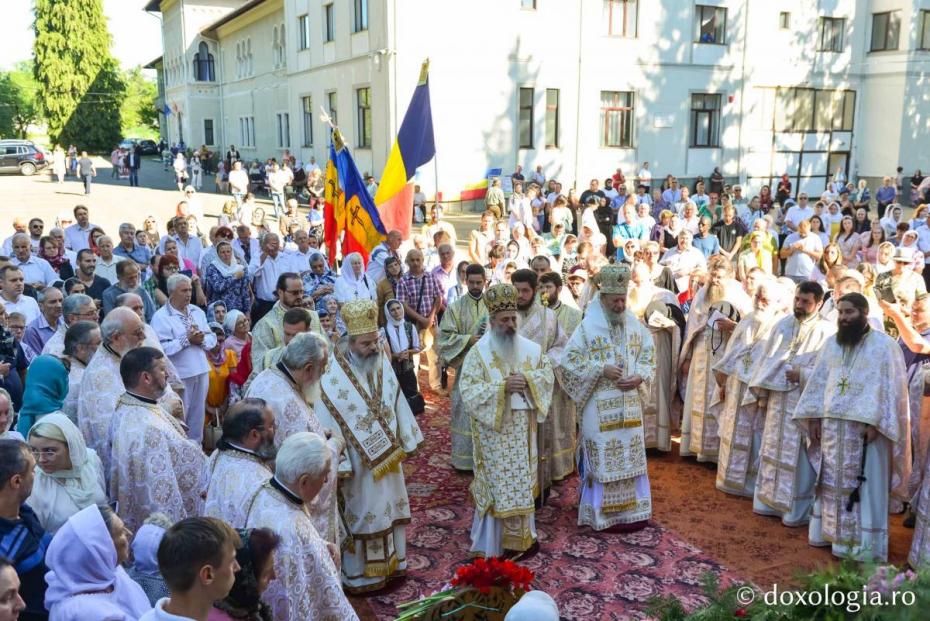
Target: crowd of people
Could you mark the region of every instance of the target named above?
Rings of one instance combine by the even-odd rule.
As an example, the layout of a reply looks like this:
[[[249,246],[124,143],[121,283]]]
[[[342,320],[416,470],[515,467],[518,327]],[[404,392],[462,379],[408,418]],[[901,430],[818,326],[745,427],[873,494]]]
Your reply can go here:
[[[620,171],[580,193],[517,167],[509,195],[493,180],[478,227],[461,244],[438,203],[420,212],[425,222],[407,239],[391,230],[368,257],[322,246],[322,217],[300,211],[296,198],[272,196],[276,226],[269,224],[249,187],[232,184],[242,166],[231,146],[230,199],[208,231],[196,189],[178,181],[184,196],[170,221],[123,222],[109,235],[81,204],[46,234],[43,220],[15,218],[0,255],[0,588],[0,619],[25,619],[355,619],[346,594],[377,592],[406,574],[406,528],[411,516],[402,462],[424,441],[417,418],[427,410],[424,392],[451,399],[451,467],[472,475],[471,555],[527,558],[540,547],[534,514],[560,482],[579,474],[578,523],[596,531],[627,532],[645,527],[652,514],[647,451],[669,452],[676,437],[681,457],[716,462],[719,491],[753,498],[753,511],[808,530],[810,543],[862,560],[887,559],[889,513],[906,511],[914,532],[910,561],[916,568],[930,563],[930,476],[924,476],[930,406],[923,406],[925,365],[930,359],[930,307],[924,265],[930,258],[930,215],[921,203],[907,220],[890,177],[874,192],[837,174],[820,197],[793,192],[789,178],[745,194],[718,171],[688,189],[672,177],[654,185],[647,163],[630,181]]]

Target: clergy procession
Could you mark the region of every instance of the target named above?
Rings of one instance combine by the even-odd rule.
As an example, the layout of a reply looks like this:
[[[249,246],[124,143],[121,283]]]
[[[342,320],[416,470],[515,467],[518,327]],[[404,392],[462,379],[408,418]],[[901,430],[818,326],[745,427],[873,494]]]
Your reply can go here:
[[[506,197],[492,178],[480,216],[447,221],[438,202],[388,231],[373,202],[374,178],[366,187],[342,143],[328,166],[325,204],[287,199],[271,228],[250,194],[233,194],[217,213],[204,213],[192,188],[169,221],[122,222],[112,239],[83,204],[44,234],[44,220],[14,218],[0,267],[0,620],[275,620],[430,619],[422,606],[442,600],[436,569],[448,570],[456,586],[476,567],[508,567],[528,589],[535,572],[536,590],[496,607],[466,602],[445,617],[466,618],[481,606],[511,620],[597,617],[574,598],[578,583],[627,584],[643,571],[627,548],[664,532],[655,508],[670,492],[663,470],[694,479],[689,495],[732,497],[751,529],[776,525],[836,559],[887,564],[901,545],[911,548],[905,562],[916,571],[930,566],[930,389],[930,308],[922,240],[930,253],[930,219],[895,225],[906,233],[871,248],[884,233],[885,217],[856,233],[845,188],[831,186],[812,207],[805,195],[766,205],[721,179],[706,202],[701,179],[692,198],[671,178],[653,193],[647,165],[639,171],[635,196],[621,170],[576,198],[538,169],[528,180],[517,166]],[[564,554],[581,559],[613,552],[609,574],[548,563]],[[267,174],[301,168],[287,151]],[[613,594],[587,606],[613,605],[629,595]],[[833,212],[840,214],[832,234],[822,228]],[[464,511],[459,529],[445,528]]]

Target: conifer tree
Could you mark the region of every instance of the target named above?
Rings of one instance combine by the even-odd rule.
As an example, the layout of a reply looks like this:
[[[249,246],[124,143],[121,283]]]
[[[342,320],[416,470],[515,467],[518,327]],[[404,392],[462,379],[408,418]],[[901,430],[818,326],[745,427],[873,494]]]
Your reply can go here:
[[[47,123],[51,143],[65,145],[74,144],[83,150],[107,152],[120,141],[120,109],[125,88],[117,62],[110,54],[111,40],[102,6],[102,0],[35,0],[35,18],[34,69],[39,88],[36,100]]]

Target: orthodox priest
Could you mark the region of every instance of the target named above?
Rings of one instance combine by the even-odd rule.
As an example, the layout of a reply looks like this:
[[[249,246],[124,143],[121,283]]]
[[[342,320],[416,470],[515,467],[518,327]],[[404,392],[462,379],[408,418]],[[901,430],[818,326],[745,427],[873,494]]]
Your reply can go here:
[[[273,621],[321,620],[358,621],[357,616],[341,588],[338,567],[338,547],[326,542],[316,530],[306,507],[323,486],[331,467],[332,453],[323,438],[310,432],[299,432],[288,437],[281,446],[276,458],[274,476],[261,486],[247,510],[247,527],[252,528],[271,528],[281,537],[281,544],[274,554],[274,575],[261,599],[271,607]]]
[[[576,426],[575,409],[563,407],[571,401],[560,388],[558,365],[567,337],[563,331],[554,312],[537,301],[538,276],[530,269],[519,269],[512,274],[511,281],[517,293],[518,333],[536,343],[548,358],[555,373],[555,381],[548,415],[540,422],[537,435],[538,453],[538,502],[540,506],[545,502],[556,473],[553,467],[556,455],[560,455],[560,479],[569,476],[573,470],[573,459],[575,448],[575,432]]]
[[[112,310],[104,319],[100,327],[102,343],[89,362],[81,379],[81,389],[77,407],[78,424],[89,448],[94,449],[100,458],[105,472],[109,475],[110,446],[109,441],[110,424],[118,401],[125,390],[120,378],[120,361],[125,354],[141,345],[145,338],[144,323],[130,308],[119,307]]]
[[[464,407],[471,420],[475,474],[470,490],[475,509],[471,534],[473,554],[490,557],[527,555],[538,549],[534,500],[538,490],[537,426],[549,413],[554,380],[551,364],[539,345],[517,333],[517,292],[512,284],[498,284],[489,288],[484,297],[489,315],[489,329],[465,357],[460,380]]]
[[[665,452],[671,452],[671,433],[677,430],[677,412],[672,412],[675,405],[674,397],[678,389],[677,362],[681,347],[684,318],[676,296],[669,290],[658,286],[651,280],[649,266],[644,262],[636,261],[631,271],[631,285],[628,296],[627,308],[647,325],[652,336],[656,352],[656,373],[644,413],[644,433],[645,447]]]
[[[110,478],[110,499],[118,503],[120,515],[129,529],[136,532],[150,514],[160,512],[166,514],[173,522],[202,515],[204,494],[207,486],[205,466],[206,459],[199,444],[188,437],[180,421],[168,414],[156,401],[167,389],[168,377],[164,354],[154,348],[140,347],[125,353],[120,363],[120,376],[126,391],[118,399],[110,430],[112,448]]]
[[[385,586],[389,578],[403,575],[406,570],[406,525],[410,520],[410,509],[401,462],[404,458],[415,451],[423,438],[389,361],[380,344],[375,301],[359,299],[345,303],[341,311],[348,335],[336,345],[330,359],[314,409],[320,423],[346,442],[350,471],[339,470],[346,475],[340,483],[341,505],[349,539],[343,550],[342,565],[342,580],[347,591],[355,593],[377,590]]]
[[[624,264],[612,264],[602,268],[594,280],[599,291],[589,304],[584,319],[568,343],[562,364],[564,386],[571,398],[582,407],[580,459],[579,470],[582,480],[578,522],[596,530],[611,529],[629,532],[646,526],[652,510],[644,441],[643,414],[655,375],[655,351],[652,337],[648,329],[626,306],[630,272]]]
[[[760,451],[760,462],[753,499],[753,512],[763,515],[779,516],[787,527],[808,524],[813,501],[815,475],[798,426],[791,420],[802,391],[811,377],[814,362],[824,342],[835,330],[834,326],[821,318],[818,312],[824,293],[818,282],[806,281],[798,285],[794,294],[792,315],[784,317],[775,323],[768,338],[759,350],[759,361],[750,378],[749,387],[765,420]]]
[[[451,392],[451,459],[453,468],[463,471],[473,470],[472,451],[472,441],[470,420],[463,407],[460,384],[458,378],[465,356],[484,334],[487,327],[488,317],[483,298],[484,291],[487,281],[484,267],[479,264],[471,264],[466,269],[467,294],[459,297],[447,307],[440,322],[437,346],[438,353],[444,365],[449,369],[453,369],[456,379]]]
[[[698,461],[717,461],[719,442],[717,417],[722,406],[712,369],[713,363],[723,355],[728,340],[740,317],[751,311],[752,302],[738,281],[732,278],[732,264],[725,256],[713,255],[708,262],[708,281],[696,294],[688,314],[685,339],[680,356],[682,375],[687,378],[683,409],[680,456],[696,456]]]
[[[272,367],[264,370],[254,379],[247,392],[246,397],[262,399],[273,412],[275,421],[274,446],[279,448],[287,437],[296,433],[309,431],[325,437],[331,434],[317,417],[311,404],[318,402],[320,395],[320,380],[328,360],[329,346],[322,336],[312,333],[301,333],[293,337],[286,347],[280,360]],[[308,510],[321,537],[334,544],[339,543],[338,512],[336,495],[337,479],[337,468],[344,445],[340,437],[329,437],[327,442],[332,452],[332,471],[323,487],[308,506]]]
[[[911,453],[906,372],[903,355],[895,340],[883,333],[872,330],[868,323],[869,302],[863,294],[849,293],[837,301],[838,319],[836,334],[827,339],[817,358],[794,412],[794,419],[811,445],[812,461],[818,476],[813,514],[809,528],[809,543],[816,546],[832,545],[833,555],[864,561],[886,562],[888,554],[888,520],[890,495],[903,502],[908,500]]]
[[[761,350],[773,324],[784,316],[787,293],[774,278],[766,277],[758,282],[754,294],[754,311],[740,321],[729,340],[723,357],[714,364],[713,371],[722,395],[723,405],[718,417],[720,443],[717,467],[716,487],[723,492],[751,498],[754,494],[764,422],[764,412],[759,412],[754,394],[747,388],[757,361],[761,359]]]
[[[231,406],[223,418],[222,435],[207,463],[208,482],[204,515],[222,519],[235,528],[244,528],[249,508],[258,490],[273,475],[269,463],[274,461],[275,453],[274,437],[275,429],[274,413],[262,399],[246,398]]]

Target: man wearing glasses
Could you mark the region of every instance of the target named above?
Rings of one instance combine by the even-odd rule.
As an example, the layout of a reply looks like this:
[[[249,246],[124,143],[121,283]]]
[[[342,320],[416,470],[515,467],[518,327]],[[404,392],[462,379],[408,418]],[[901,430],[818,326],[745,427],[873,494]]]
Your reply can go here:
[[[65,336],[68,328],[80,321],[89,321],[98,324],[99,316],[95,301],[88,295],[78,293],[66,296],[61,306],[63,322],[59,323],[58,329],[47,339],[41,351],[43,355],[50,355],[61,356],[65,346]]]

